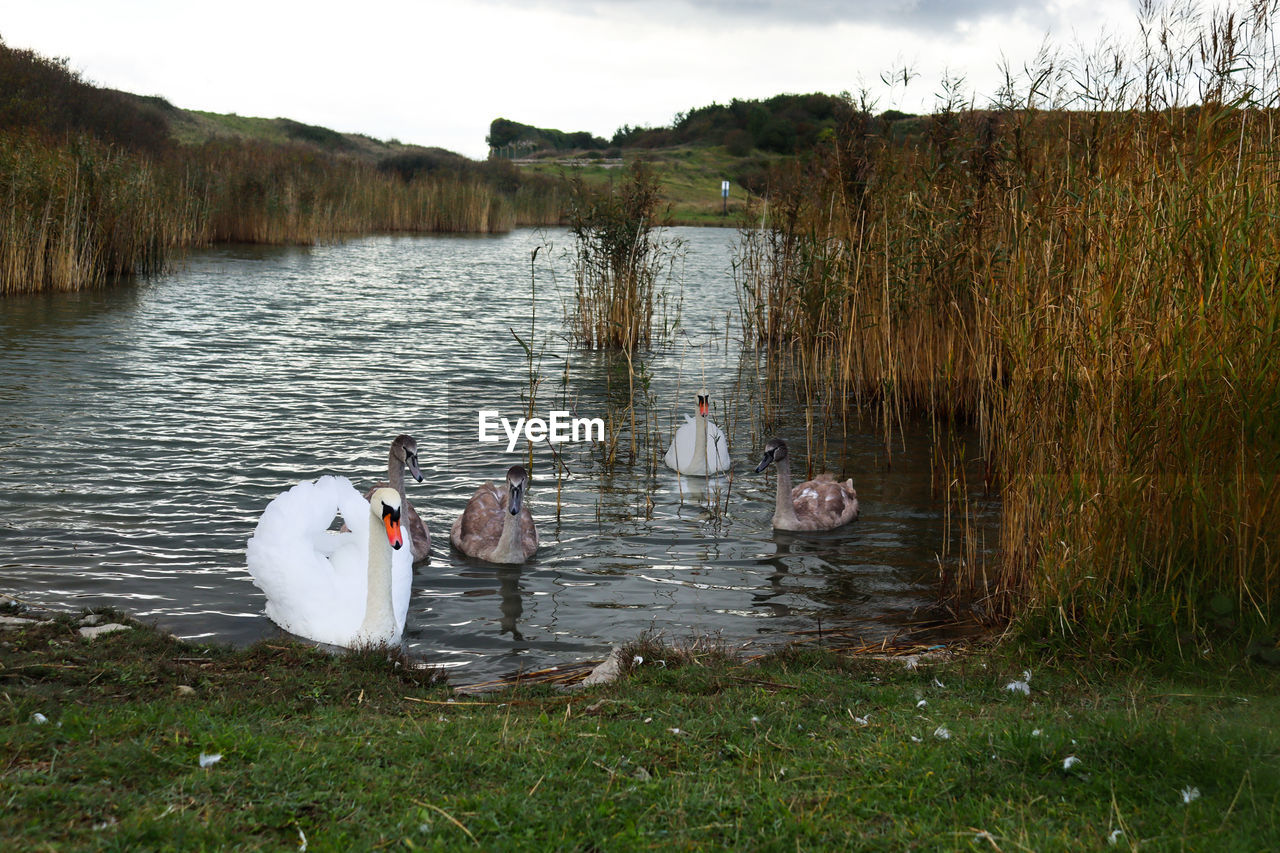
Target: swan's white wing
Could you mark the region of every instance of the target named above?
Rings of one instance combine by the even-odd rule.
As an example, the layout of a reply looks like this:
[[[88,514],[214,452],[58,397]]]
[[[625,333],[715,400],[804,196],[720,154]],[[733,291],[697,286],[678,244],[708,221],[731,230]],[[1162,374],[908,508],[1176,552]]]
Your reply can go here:
[[[715,424],[707,421],[707,466],[709,474],[727,471],[732,467],[732,461],[730,457],[727,442],[727,438],[721,429]]]
[[[677,450],[677,446],[674,439],[664,456],[664,464],[671,469],[678,471]]]
[[[359,541],[367,541],[370,515],[369,501],[356,490],[347,478],[331,475],[318,478],[316,485],[318,489],[323,489],[334,510],[338,512],[349,530],[356,534]]]
[[[674,436],[670,446],[664,457],[665,464],[670,468],[677,471],[682,470],[681,466],[688,467],[689,462],[693,459],[696,440],[696,423],[694,417],[686,415],[684,424],[679,427]]]
[[[287,631],[319,641],[342,645],[350,637],[363,618],[367,584],[368,505],[345,478],[328,476],[311,483],[302,483],[281,494],[268,505],[247,545],[246,564],[255,584],[267,595],[266,615]],[[340,509],[351,532],[331,533],[327,529]]]
[[[706,420],[706,448],[704,460],[695,460],[695,450],[697,438],[697,427],[695,418],[686,415],[686,422],[677,431],[664,459],[667,466],[682,473],[693,474],[714,474],[729,470],[732,465],[727,444],[727,438],[721,429],[711,421]]]

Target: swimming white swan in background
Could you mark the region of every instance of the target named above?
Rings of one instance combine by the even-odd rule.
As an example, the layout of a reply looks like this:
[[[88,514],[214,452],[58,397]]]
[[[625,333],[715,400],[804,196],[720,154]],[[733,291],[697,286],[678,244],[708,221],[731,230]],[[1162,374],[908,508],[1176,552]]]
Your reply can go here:
[[[704,391],[697,394],[697,418],[686,415],[686,422],[678,429],[664,458],[665,465],[680,473],[687,475],[710,475],[728,471],[732,464],[727,447],[727,439],[719,427],[707,419],[709,408],[709,395]]]
[[[391,445],[388,460],[388,482],[378,483],[366,493],[365,497],[370,500],[375,489],[382,487],[389,487],[397,491],[401,500],[402,526],[406,533],[415,563],[430,557],[430,536],[427,527],[405,494],[404,473],[405,466],[418,483],[423,481],[418,461],[416,440],[408,434],[401,434],[394,439]]]
[[[772,522],[774,528],[787,530],[806,531],[834,529],[858,518],[859,510],[857,495],[851,479],[838,484],[830,474],[825,474],[792,488],[787,446],[783,440],[774,437],[766,444],[763,457],[756,469],[757,473],[763,472],[771,463],[777,466],[777,484],[776,507]]]
[[[247,566],[254,583],[267,595],[266,614],[284,630],[314,641],[345,647],[399,643],[405,622],[412,584],[412,555],[403,545],[400,496],[391,488],[375,489],[371,500],[366,502],[345,477],[325,476],[312,483],[300,483],[277,497],[266,507],[247,546]],[[351,530],[342,533],[328,530],[337,512]]]
[[[524,505],[523,498],[528,479],[524,468],[518,465],[510,468],[506,477],[506,490],[500,490],[490,481],[480,486],[452,527],[451,538],[453,545],[468,556],[496,563],[516,564],[525,562],[539,547],[539,539],[529,508]]]

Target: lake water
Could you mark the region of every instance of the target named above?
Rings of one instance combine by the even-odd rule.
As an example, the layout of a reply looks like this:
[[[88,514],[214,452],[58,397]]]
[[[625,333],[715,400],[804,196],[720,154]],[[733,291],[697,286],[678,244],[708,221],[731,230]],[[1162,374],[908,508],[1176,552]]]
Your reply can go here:
[[[379,236],[308,249],[225,247],[194,254],[174,273],[97,292],[0,298],[0,591],[30,605],[68,609],[112,605],[184,637],[245,644],[276,633],[244,568],[244,547],[265,504],[291,484],[327,473],[345,474],[362,488],[384,477],[388,444],[401,431],[416,435],[425,482],[407,490],[434,535],[432,559],[417,567],[404,643],[428,661],[455,668],[459,684],[605,656],[611,647],[653,630],[672,642],[711,634],[732,645],[759,649],[820,625],[880,640],[931,599],[944,537],[943,507],[934,496],[927,433],[899,436],[889,465],[878,430],[853,422],[812,465],[854,478],[862,506],[862,520],[836,532],[800,536],[772,531],[773,473],[753,474],[766,435],[758,358],[739,344],[730,257],[737,235],[728,229],[675,229],[668,234],[684,242],[661,321],[679,321],[674,335],[634,364],[642,391],[633,459],[626,362],[577,348],[564,338],[566,306],[572,299],[571,238],[563,231],[522,231],[500,236]],[[497,568],[451,552],[447,531],[476,487],[527,456],[477,441],[477,410],[494,409],[513,419],[525,410],[530,364],[512,329],[540,353],[536,414],[559,408],[625,425],[613,465],[597,445],[562,445],[561,465],[544,446],[535,450],[529,504],[539,524],[543,548],[525,567]],[[713,398],[712,419],[727,429],[736,468],[732,482],[685,481],[658,464],[676,418],[692,412],[694,385],[706,385]],[[784,406],[776,430],[790,439],[796,480],[806,473],[804,418]]]

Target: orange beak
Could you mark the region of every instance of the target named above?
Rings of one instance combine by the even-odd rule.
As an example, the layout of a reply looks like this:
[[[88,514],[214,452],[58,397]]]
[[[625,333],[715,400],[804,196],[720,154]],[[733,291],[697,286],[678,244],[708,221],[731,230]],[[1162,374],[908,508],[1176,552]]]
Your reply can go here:
[[[399,520],[393,518],[389,515],[383,517],[388,539],[393,549],[398,549],[402,547],[403,543],[401,528]]]
[[[698,406],[698,411],[700,416],[705,417],[709,414],[709,404],[705,401],[699,401]]]

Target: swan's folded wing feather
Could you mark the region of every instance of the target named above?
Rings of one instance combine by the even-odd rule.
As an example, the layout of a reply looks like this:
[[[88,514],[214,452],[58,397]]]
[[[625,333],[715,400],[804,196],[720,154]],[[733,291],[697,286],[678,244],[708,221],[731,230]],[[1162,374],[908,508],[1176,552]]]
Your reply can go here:
[[[416,560],[420,560],[429,556],[430,550],[430,533],[424,521],[407,497],[402,501],[402,510],[405,526],[408,532],[406,541],[412,543],[412,551]]]
[[[824,474],[795,486],[792,491],[792,499],[795,513],[798,517],[812,520],[822,527],[834,527],[852,520],[858,514],[858,502],[849,480],[847,489],[845,483],[837,483],[831,475]]]
[[[685,422],[676,431],[664,458],[664,463],[673,470],[680,470],[682,463],[686,464],[693,458],[693,450],[696,439],[696,425],[694,416],[685,415]]]
[[[717,425],[708,420],[707,427],[707,438],[708,456],[710,463],[709,468],[713,473],[729,470],[732,466],[732,461],[728,448],[727,436]]]
[[[327,531],[341,505],[345,505],[348,519],[361,519],[354,526],[362,527],[366,537],[368,528],[368,506],[345,478],[323,477],[313,483],[300,483],[277,497],[265,509],[246,547],[246,565],[254,582],[267,596],[266,614],[281,626],[294,633],[318,639],[316,624],[324,621],[327,602],[349,599],[355,587],[363,604],[364,590],[341,570],[351,559],[346,553],[352,549],[359,551],[357,532],[340,534]]]
[[[456,533],[453,542],[466,552],[465,544],[473,541],[496,542],[501,535],[505,502],[497,489],[492,482],[487,482],[479,487],[467,504],[455,527]]]
[[[706,448],[705,471],[695,461],[695,452],[697,437],[697,422],[695,417],[686,415],[686,421],[677,431],[664,458],[664,462],[668,467],[683,473],[712,474],[729,470],[733,466],[727,444],[727,438],[721,429],[710,420],[706,420]]]

